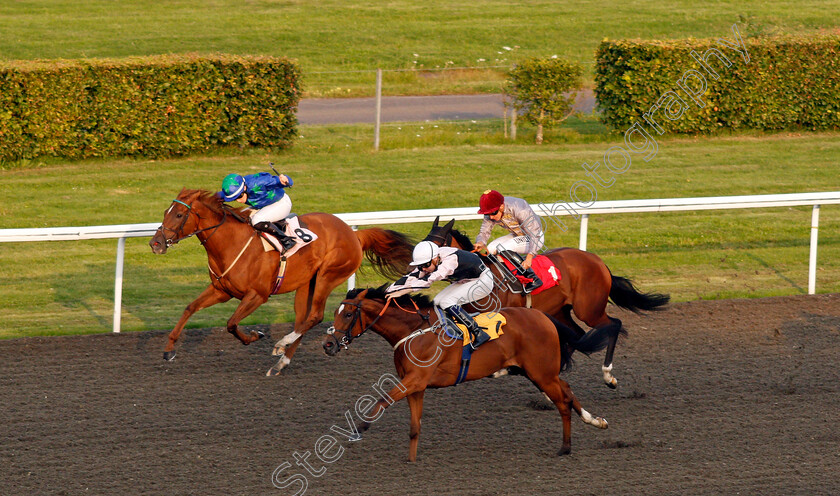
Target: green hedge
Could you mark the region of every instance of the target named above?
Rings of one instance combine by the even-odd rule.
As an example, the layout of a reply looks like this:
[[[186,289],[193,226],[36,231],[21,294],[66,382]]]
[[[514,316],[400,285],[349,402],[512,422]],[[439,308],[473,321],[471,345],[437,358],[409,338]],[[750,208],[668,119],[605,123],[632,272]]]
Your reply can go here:
[[[748,63],[739,52],[715,40],[649,41],[603,41],[597,51],[596,94],[604,123],[617,130],[625,130],[635,122],[654,128],[644,118],[644,114],[656,109],[657,102],[664,104],[651,119],[661,125],[662,131],[678,133],[709,133],[721,128],[774,130],[791,129],[836,130],[840,125],[840,36],[808,36],[743,39],[749,58]],[[702,108],[677,83],[691,70],[703,75],[707,84],[706,91],[696,98],[704,104]],[[693,74],[682,82],[690,91],[699,92],[703,83]],[[701,57],[708,55],[707,68],[691,55],[692,50]],[[732,64],[728,68],[713,50],[709,49],[718,49]],[[738,44],[735,27],[725,38],[734,44]],[[673,94],[665,95],[670,90],[679,96],[688,107],[678,116],[682,104]],[[670,119],[664,107],[670,101],[672,105]],[[719,75],[716,81],[711,71]]]
[[[296,111],[300,93],[299,68],[288,59],[263,57],[175,55],[114,60],[96,60],[9,62],[0,65],[0,160],[16,160],[41,156],[60,156],[74,158],[131,155],[155,156],[177,155],[226,145],[284,147],[290,144],[296,133]]]

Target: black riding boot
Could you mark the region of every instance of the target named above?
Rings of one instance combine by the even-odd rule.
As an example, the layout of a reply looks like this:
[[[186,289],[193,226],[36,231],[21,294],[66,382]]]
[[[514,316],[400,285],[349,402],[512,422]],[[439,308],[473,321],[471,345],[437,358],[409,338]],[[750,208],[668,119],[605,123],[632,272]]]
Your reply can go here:
[[[522,256],[515,252],[508,250],[499,250],[499,254],[503,255],[508,260],[513,264],[518,274],[523,277],[531,279],[531,283],[523,284],[523,289],[525,293],[530,293],[541,286],[543,284],[540,278],[535,274],[532,268],[525,270],[522,268],[521,264],[524,260]]]
[[[454,305],[445,309],[452,319],[458,321],[465,325],[473,338],[473,341],[471,345],[473,349],[490,340],[490,336],[484,331],[466,311],[462,309],[460,305]]]
[[[259,222],[253,226],[257,230],[271,234],[278,238],[285,251],[291,249],[296,243],[295,239],[286,235],[274,224],[270,222],[264,221],[263,222]]]
[[[525,285],[524,286],[524,290],[526,293],[530,293],[541,286],[543,284],[541,280],[535,273],[532,268],[528,269],[520,272],[522,276],[533,280]]]

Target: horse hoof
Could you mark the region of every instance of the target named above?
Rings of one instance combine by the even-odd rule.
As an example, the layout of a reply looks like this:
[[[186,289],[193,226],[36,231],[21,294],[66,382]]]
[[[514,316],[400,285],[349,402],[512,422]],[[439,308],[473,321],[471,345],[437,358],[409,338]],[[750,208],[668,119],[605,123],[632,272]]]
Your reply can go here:
[[[505,376],[509,374],[509,372],[507,368],[505,368],[493,373],[492,376],[494,378],[499,378]]]
[[[617,390],[617,381],[614,377],[611,382],[605,382],[605,385],[611,389],[615,390],[616,388]]]
[[[571,453],[571,449],[570,445],[569,447],[564,446],[559,450],[557,454],[558,456],[562,456],[567,455]]]
[[[163,353],[163,359],[166,361],[170,361],[174,360],[176,354],[174,351],[170,352],[166,351],[164,352]]]
[[[273,367],[272,367],[266,372],[266,376],[271,377],[275,376],[280,375],[280,370],[278,370]]]
[[[359,441],[363,438],[362,437],[360,434],[356,433],[348,437],[348,441],[354,442]]]

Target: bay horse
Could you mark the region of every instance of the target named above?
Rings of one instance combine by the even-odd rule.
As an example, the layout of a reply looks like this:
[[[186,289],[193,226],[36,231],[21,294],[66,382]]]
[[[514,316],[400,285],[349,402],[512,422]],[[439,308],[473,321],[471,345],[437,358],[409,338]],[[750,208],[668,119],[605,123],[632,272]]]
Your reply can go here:
[[[572,313],[589,327],[596,329],[610,329],[618,325],[621,331],[617,333],[611,333],[612,338],[608,344],[602,369],[603,379],[606,385],[613,389],[617,387],[617,380],[612,374],[614,352],[619,334],[627,335],[619,320],[612,318],[605,312],[609,299],[617,306],[637,313],[662,309],[671,299],[668,295],[656,293],[643,293],[636,289],[629,279],[613,275],[601,258],[592,253],[573,248],[556,248],[541,253],[549,258],[560,271],[561,278],[557,285],[531,297],[531,306],[545,312],[575,330],[579,337],[586,333],[572,317]],[[440,227],[438,216],[425,239],[441,246],[449,246],[471,251],[475,248],[468,236],[454,228],[454,219]],[[509,291],[504,284],[495,284],[493,294],[488,298],[499,299],[492,304],[503,306],[527,306],[527,296]],[[499,282],[503,279],[498,268],[484,256],[483,258]]]
[[[456,385],[462,358],[462,340],[451,338],[445,334],[435,312],[429,310],[433,303],[424,295],[415,296],[405,295],[390,300],[385,297],[385,287],[351,290],[335,312],[334,322],[323,342],[324,351],[332,357],[369,329],[380,335],[394,348],[394,360],[400,382],[366,411],[359,431],[365,431],[392,403],[407,398],[411,414],[409,460],[415,462],[420,431],[424,394],[427,388],[440,388]],[[598,328],[579,340],[574,330],[541,311],[522,307],[509,307],[498,310],[507,320],[500,337],[487,342],[474,351],[465,380],[470,381],[484,378],[503,368],[516,367],[555,404],[562,418],[563,426],[563,440],[558,456],[571,452],[571,409],[586,423],[605,430],[608,426],[607,421],[586,411],[572,392],[569,384],[559,377],[560,371],[571,366],[571,357],[567,347],[587,354],[604,348],[620,328]]]
[[[379,228],[371,228],[354,231],[338,217],[327,213],[311,213],[299,216],[302,223],[319,237],[289,257],[279,288],[275,290],[282,255],[276,251],[265,251],[257,233],[247,220],[248,214],[245,207],[230,207],[213,193],[203,190],[183,189],[165,213],[162,223],[149,243],[154,253],[163,255],[171,245],[195,235],[207,252],[211,283],[186,309],[170,334],[164,352],[164,360],[171,360],[175,357],[174,347],[188,319],[198,310],[236,298],[241,302],[227,322],[227,330],[246,345],[263,337],[259,332],[245,333],[239,329],[238,323],[267,301],[271,295],[295,291],[294,305],[295,317],[294,330],[276,343],[272,354],[280,356],[279,361],[267,371],[267,376],[277,375],[291,360],[304,334],[323,320],[327,297],[333,289],[345,281],[360,268],[364,254],[376,270],[388,276],[403,274],[411,257],[413,245],[404,234]]]

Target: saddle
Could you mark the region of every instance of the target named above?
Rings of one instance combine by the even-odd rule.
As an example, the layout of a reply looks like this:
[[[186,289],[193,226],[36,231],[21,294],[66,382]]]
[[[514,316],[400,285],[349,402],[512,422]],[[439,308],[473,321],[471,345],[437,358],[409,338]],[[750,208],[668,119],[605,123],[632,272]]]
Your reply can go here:
[[[504,333],[502,328],[506,323],[506,318],[498,312],[486,312],[473,315],[475,321],[490,337],[491,341],[497,339]],[[445,331],[448,336],[455,339],[462,339],[464,347],[468,347],[472,341],[472,337],[465,326],[460,323],[456,323],[458,329],[460,333],[456,335],[451,326],[445,326]]]
[[[297,243],[285,250],[277,237],[264,232],[259,232],[265,251],[269,251],[276,250],[288,257],[300,249],[318,238],[317,234],[307,228],[306,224],[302,222],[297,214],[290,214],[286,218],[274,223],[278,230],[290,238],[294,239]]]

